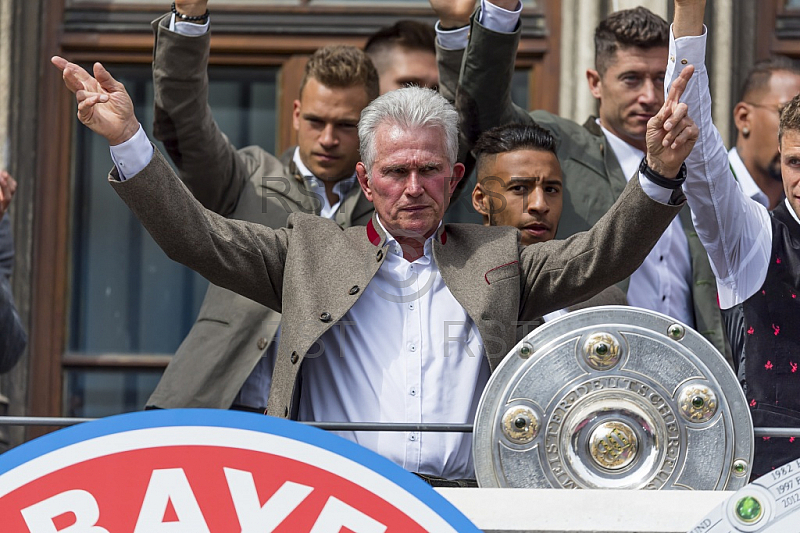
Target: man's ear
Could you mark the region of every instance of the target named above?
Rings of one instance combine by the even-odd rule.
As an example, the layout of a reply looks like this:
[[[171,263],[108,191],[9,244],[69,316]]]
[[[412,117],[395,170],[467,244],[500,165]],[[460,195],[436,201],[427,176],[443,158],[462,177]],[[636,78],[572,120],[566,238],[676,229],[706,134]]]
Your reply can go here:
[[[734,108],[733,113],[734,122],[737,129],[742,136],[746,138],[749,133],[750,127],[750,106],[744,102],[739,101]]]
[[[477,182],[472,192],[472,203],[473,207],[477,212],[487,218],[489,214],[489,207],[488,205],[489,199],[480,182]]]
[[[456,188],[458,184],[464,177],[465,170],[465,166],[461,163],[457,163],[453,166],[452,173],[449,185],[449,192],[451,196]]]
[[[298,131],[300,126],[300,118],[301,104],[300,100],[294,100],[293,105],[293,114],[292,112],[293,126],[296,132]]]
[[[594,98],[599,99],[601,98],[602,80],[600,75],[597,70],[591,69],[587,69],[586,74],[587,80],[589,87],[590,91]]]
[[[356,175],[360,186],[364,194],[368,201],[372,202],[373,200],[371,187],[368,176],[366,168],[362,162],[358,162],[356,166]]]

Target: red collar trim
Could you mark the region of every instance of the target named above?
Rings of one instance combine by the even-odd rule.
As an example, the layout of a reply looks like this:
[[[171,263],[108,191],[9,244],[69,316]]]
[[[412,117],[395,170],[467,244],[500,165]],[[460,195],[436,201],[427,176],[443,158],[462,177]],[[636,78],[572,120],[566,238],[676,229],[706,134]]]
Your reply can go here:
[[[379,234],[375,228],[372,220],[369,220],[367,227],[367,235],[369,240],[374,246],[378,246],[381,242],[381,238]]]

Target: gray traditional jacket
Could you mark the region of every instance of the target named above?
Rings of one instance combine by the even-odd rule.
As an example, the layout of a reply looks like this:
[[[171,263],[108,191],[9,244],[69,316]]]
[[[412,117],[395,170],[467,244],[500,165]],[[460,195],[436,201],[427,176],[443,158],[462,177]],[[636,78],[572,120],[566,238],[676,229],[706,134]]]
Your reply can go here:
[[[361,296],[387,255],[386,236],[375,221],[365,227],[340,228],[335,222],[304,213],[292,213],[285,228],[275,230],[262,225],[227,219],[203,208],[179,180],[157,149],[149,165],[137,175],[121,183],[115,168],[109,178],[114,188],[169,257],[206,276],[211,282],[242,295],[283,314],[282,330],[268,407],[269,414],[286,417],[290,414],[297,376],[305,356],[324,332],[338,322]],[[492,370],[516,342],[517,321],[528,321],[586,298],[630,275],[639,266],[684,202],[679,190],[672,198],[681,205],[663,205],[649,198],[634,177],[616,203],[592,229],[566,239],[519,247],[516,229],[465,224],[442,225],[438,231],[432,252],[444,283],[470,316],[483,338],[485,355]]]
[[[289,215],[294,212],[319,214],[319,203],[297,171],[292,159],[292,149],[278,159],[256,145],[238,150],[231,144],[215,122],[208,104],[208,77],[209,35],[190,37],[168,31],[169,14],[154,21],[155,42],[153,68],[155,98],[154,135],[163,142],[183,181],[205,207],[225,217],[258,223],[276,229],[286,226]],[[197,320],[174,356],[147,405],[164,408],[191,407],[229,408],[241,387],[273,339],[281,319],[280,313],[218,286],[211,285],[202,304]],[[367,224],[374,208],[363,196],[357,185],[344,197],[335,221],[343,227]]]

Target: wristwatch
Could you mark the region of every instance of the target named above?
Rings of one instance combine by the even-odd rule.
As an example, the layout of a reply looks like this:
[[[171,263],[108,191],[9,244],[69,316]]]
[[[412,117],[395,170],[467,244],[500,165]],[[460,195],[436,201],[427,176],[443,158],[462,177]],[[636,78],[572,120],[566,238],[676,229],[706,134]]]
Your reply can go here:
[[[639,166],[639,172],[642,174],[655,184],[668,189],[679,189],[685,181],[687,176],[687,168],[685,163],[682,164],[676,177],[671,179],[664,176],[656,172],[647,165],[646,155],[642,160]]]

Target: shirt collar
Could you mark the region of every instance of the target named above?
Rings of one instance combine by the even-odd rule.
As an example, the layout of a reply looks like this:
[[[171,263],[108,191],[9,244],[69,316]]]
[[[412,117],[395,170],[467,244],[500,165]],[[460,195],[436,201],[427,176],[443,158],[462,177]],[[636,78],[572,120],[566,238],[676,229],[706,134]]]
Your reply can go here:
[[[439,238],[443,245],[447,237],[441,220],[436,231],[429,237],[425,240],[423,251],[423,256],[429,259],[431,258],[432,248],[432,244],[435,238]],[[377,213],[375,215],[375,219],[386,236],[385,245],[389,246],[389,251],[401,257],[403,256],[401,245],[397,241],[385,227],[383,226]]]
[[[792,207],[791,203],[790,203],[788,198],[785,198],[784,201],[788,211],[797,223],[800,224],[800,219],[797,214]]]
[[[302,176],[307,185],[313,183],[324,190],[324,181],[315,176],[306,166],[301,159],[299,152],[299,146],[294,151],[293,160],[298,174]],[[353,174],[349,177],[341,180],[335,183],[333,188],[333,192],[340,196],[340,201],[352,188],[356,182],[356,174],[354,169]]]
[[[757,185],[748,171],[744,163],[738,153],[735,147],[729,151],[729,163],[734,176],[738,182],[743,193],[764,206],[769,209],[769,201],[765,193]]]
[[[600,123],[600,119],[597,119],[597,123],[600,127],[613,151],[616,156],[627,182],[636,172],[645,153],[618,137]]]

